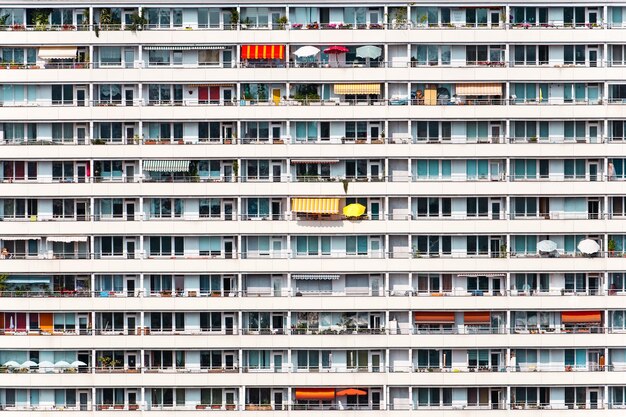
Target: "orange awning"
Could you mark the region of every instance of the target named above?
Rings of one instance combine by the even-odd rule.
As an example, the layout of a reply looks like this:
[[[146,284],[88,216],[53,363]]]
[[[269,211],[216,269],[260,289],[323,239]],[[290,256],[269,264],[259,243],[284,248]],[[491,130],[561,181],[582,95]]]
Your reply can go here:
[[[562,323],[601,323],[601,311],[563,311],[562,314]]]
[[[335,397],[335,388],[296,388],[295,393],[295,400],[333,400]]]
[[[285,45],[241,45],[241,59],[284,59],[285,51]]]
[[[465,83],[463,84],[456,84],[456,96],[502,96],[502,84],[494,83]]]
[[[477,324],[490,323],[490,312],[464,312],[464,324]]]
[[[455,319],[455,315],[454,312],[414,312],[414,319],[416,323],[454,323]]]

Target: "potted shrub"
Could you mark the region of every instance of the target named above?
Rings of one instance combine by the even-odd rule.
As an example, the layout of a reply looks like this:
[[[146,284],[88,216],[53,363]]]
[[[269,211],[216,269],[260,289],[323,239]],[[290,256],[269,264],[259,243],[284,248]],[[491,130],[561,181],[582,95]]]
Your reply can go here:
[[[609,239],[607,243],[607,247],[610,256],[614,256],[614,255],[616,248],[616,241],[612,239]]]

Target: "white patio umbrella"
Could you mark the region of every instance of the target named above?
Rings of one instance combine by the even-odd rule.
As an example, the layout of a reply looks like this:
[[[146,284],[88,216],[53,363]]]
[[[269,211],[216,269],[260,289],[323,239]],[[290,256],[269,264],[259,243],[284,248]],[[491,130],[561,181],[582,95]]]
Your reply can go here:
[[[56,368],[67,368],[71,367],[70,363],[69,363],[66,361],[59,361],[54,364],[55,369]]]
[[[87,364],[81,361],[77,360],[75,361],[73,361],[70,365],[71,367],[76,368],[80,366],[86,366]]]
[[[311,57],[317,55],[320,51],[321,50],[313,46],[303,46],[293,52],[294,55],[299,58]]]
[[[583,253],[584,254],[592,254],[597,253],[600,249],[600,245],[595,241],[591,239],[585,239],[581,241],[580,241],[577,247],[579,251]]]
[[[368,45],[357,48],[356,49],[356,56],[362,58],[368,58],[375,59],[381,56],[382,50],[381,48],[373,45]]]
[[[22,369],[23,368],[27,368],[34,367],[38,365],[37,363],[31,360],[28,360],[21,364]]]
[[[11,360],[4,363],[4,366],[8,368],[14,368],[22,366],[17,362],[13,360]]]
[[[52,362],[46,361],[42,361],[39,363],[39,367],[40,371],[43,370],[51,370],[54,368],[54,364]]]
[[[541,252],[548,252],[546,253],[554,252],[557,248],[557,243],[553,241],[549,240],[543,240],[537,243],[537,250]]]

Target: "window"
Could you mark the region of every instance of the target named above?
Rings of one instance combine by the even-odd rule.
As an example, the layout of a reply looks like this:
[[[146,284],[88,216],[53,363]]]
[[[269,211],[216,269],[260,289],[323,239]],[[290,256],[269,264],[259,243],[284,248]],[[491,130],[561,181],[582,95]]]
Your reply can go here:
[[[208,351],[200,351],[200,365],[202,369],[222,369],[222,351],[216,350],[210,350]]]
[[[222,275],[200,275],[200,291],[201,295],[207,295],[213,292],[221,292],[222,288]]]
[[[565,387],[565,405],[571,409],[575,406],[578,408],[583,408],[586,404],[586,399],[587,387]]]
[[[368,174],[368,160],[362,159],[357,160],[347,160],[345,163],[345,172],[346,178],[367,178]]]
[[[150,201],[150,218],[163,218],[182,217],[184,210],[184,200],[176,198],[175,199],[159,198],[152,198]]]
[[[610,387],[612,400],[611,404],[614,406],[617,406],[621,408],[626,405],[626,386],[613,386],[615,387]]]
[[[537,210],[537,197],[514,197],[514,213],[515,217],[535,217],[538,215]]]
[[[367,126],[367,121],[359,121],[357,122],[345,122],[345,135],[346,139],[350,140],[361,139],[367,139],[368,135]]]
[[[331,236],[296,236],[296,254],[303,256],[316,256],[320,254],[325,255],[331,255]]]
[[[269,160],[248,160],[245,162],[247,170],[247,180],[269,180]]]
[[[416,399],[415,403],[419,409],[419,407],[429,407],[450,406],[452,403],[452,388],[413,388],[413,394]]]
[[[515,65],[547,65],[549,62],[549,46],[545,45],[516,45],[514,51],[514,61]]]
[[[184,237],[170,236],[152,236],[149,238],[150,244],[150,256],[169,256],[173,255],[178,256],[184,256]],[[172,253],[172,248],[174,250]]]
[[[618,158],[610,158],[609,161],[609,166],[612,165],[613,167],[613,172],[611,178],[612,180],[617,179],[623,180],[626,176],[626,159]]]
[[[368,236],[346,236],[346,255],[368,255]],[[322,237],[322,241],[323,239],[326,237]]]
[[[103,46],[99,48],[100,58],[100,66],[122,66],[122,47],[113,47]]]
[[[174,389],[170,388],[152,388],[151,393],[151,405],[154,406],[172,407],[174,404]]]
[[[537,179],[537,160],[533,159],[514,159],[513,162],[514,180],[522,180]]]
[[[490,122],[466,122],[466,134],[467,142],[481,142],[486,141],[489,137],[489,126]]]
[[[200,329],[203,331],[221,331],[222,327],[222,312],[200,312]]]
[[[564,45],[564,65],[585,65],[586,61],[585,57],[586,45]]]
[[[94,129],[95,130],[94,135],[96,138],[101,139],[107,142],[122,142],[122,122],[100,122],[95,124]]]
[[[451,198],[423,197],[414,198],[416,209],[413,214],[418,217],[441,217],[439,216],[447,217],[451,216]]]
[[[106,312],[101,314],[96,318],[99,319],[99,323],[97,323],[97,327],[102,331],[123,331],[124,327],[124,313],[110,313]]]
[[[148,84],[148,96],[150,104],[170,103],[172,99],[172,87],[176,88],[181,89],[182,85],[177,85],[173,86],[168,84]]]
[[[52,85],[51,90],[52,88],[52,105],[69,105],[73,104],[73,100],[74,94],[73,95],[74,85],[70,84],[65,85]]]
[[[219,141],[221,138],[221,127],[220,122],[198,122],[198,137],[200,141]]]
[[[124,388],[103,388],[97,392],[99,399],[98,404],[109,405],[124,405]]]
[[[158,293],[162,291],[171,291],[173,286],[172,283],[172,275],[150,275],[150,287],[151,293]]]
[[[468,365],[469,369],[485,368],[489,367],[489,359],[490,353],[488,349],[469,349],[467,352],[467,357]]]
[[[583,159],[565,159],[564,162],[564,171],[565,179],[585,179],[586,175],[586,161]]]
[[[613,272],[609,274],[609,295],[612,295],[618,292],[626,292],[626,272]]]
[[[101,218],[119,218],[123,217],[123,199],[119,198],[114,198],[112,199],[103,199],[99,200],[100,214]]]
[[[419,255],[434,256],[442,254],[451,254],[451,236],[443,236],[433,235],[427,236],[423,235],[413,236],[413,246],[414,255],[419,256]]]
[[[449,179],[451,176],[451,160],[431,160],[419,159],[413,161],[413,175],[414,179],[427,179],[431,180],[444,179]]]
[[[76,326],[75,313],[54,313],[53,321],[54,331],[57,332],[73,332],[76,330]]]
[[[200,399],[200,404],[205,405],[221,405],[223,400],[223,388],[201,388],[200,393],[201,394]]]
[[[451,140],[451,122],[425,121],[417,121],[412,124],[413,136],[417,141],[425,141],[436,142],[442,140]]]
[[[55,389],[55,407],[59,408],[68,407],[76,407],[76,390],[72,389]]]
[[[168,50],[149,50],[148,53],[148,64],[158,66],[169,66],[171,63],[171,56],[170,58],[171,52]]]
[[[484,255],[489,253],[489,247],[488,243],[489,239],[488,236],[466,236],[466,251],[468,255]]]
[[[466,199],[467,209],[467,217],[487,217],[489,213],[489,198],[485,197],[472,197]]]
[[[417,355],[417,365],[418,369],[423,369],[432,368],[436,369],[440,368],[440,351],[432,349],[427,350],[425,349],[420,349],[416,351]]]
[[[489,160],[466,160],[466,174],[468,180],[474,180],[487,179],[489,171]]]
[[[103,236],[100,238],[101,246],[101,256],[123,256],[123,244],[124,236]]]
[[[586,273],[565,273],[565,291],[569,293],[574,293],[578,292],[585,293],[587,289],[586,284]]]
[[[201,218],[221,218],[221,199],[217,198],[206,198],[199,200],[199,214]]]
[[[485,293],[489,291],[489,278],[485,276],[478,276],[476,277],[467,277],[467,291],[470,293],[474,293],[478,291],[481,291]]]
[[[120,84],[103,84],[98,86],[99,94],[99,101],[102,103],[121,104],[122,98],[122,90]]]
[[[297,121],[291,123],[295,124],[295,135],[296,141],[304,141],[315,142],[318,138],[318,122],[309,122]]]
[[[368,350],[349,350],[346,352],[347,356],[347,369],[368,370]]]
[[[220,27],[220,8],[198,8],[198,24],[199,28],[211,28],[215,29]]]
[[[109,291],[119,292],[123,292],[124,282],[124,277],[121,275],[101,275],[96,277],[96,286],[97,290],[111,292]]]
[[[154,311],[151,315],[151,330],[156,331],[173,331],[171,330],[183,331],[185,326],[184,323],[184,313],[159,312],[155,313]]]
[[[300,370],[319,369],[320,359],[320,351],[316,350],[297,350],[297,369]],[[351,364],[350,359],[354,351],[347,351],[346,353],[348,357],[347,362],[348,363],[347,367],[351,369]],[[367,368],[367,351],[363,351],[365,352],[365,365]]]
[[[413,51],[412,60],[413,65],[431,65],[429,66],[447,65],[451,64],[451,45],[420,45],[422,44],[413,46]]]
[[[517,235],[512,237],[513,239],[513,248],[514,252],[518,255],[535,255],[537,252],[537,236],[527,235]]]
[[[200,256],[220,256],[222,252],[222,238],[219,236],[201,236],[199,239],[199,252]]]
[[[269,216],[270,208],[270,202],[269,198],[247,198],[245,207],[246,209],[246,213],[249,218],[265,218]]]
[[[269,122],[242,122],[242,138],[251,141],[265,141],[269,140],[270,136]]]
[[[626,53],[625,49],[626,45],[613,45],[609,46],[611,53],[611,66],[619,66],[626,65]]]

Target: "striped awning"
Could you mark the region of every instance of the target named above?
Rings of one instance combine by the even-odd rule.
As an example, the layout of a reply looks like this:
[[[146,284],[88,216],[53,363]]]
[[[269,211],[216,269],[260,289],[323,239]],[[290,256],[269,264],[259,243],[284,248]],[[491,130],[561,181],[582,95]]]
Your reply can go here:
[[[430,312],[423,311],[419,312],[414,312],[414,321],[417,323],[454,323],[455,319],[455,312]]]
[[[45,239],[49,242],[61,242],[65,243],[78,242],[87,242],[88,238],[87,236],[49,236]]]
[[[236,85],[232,83],[201,83],[199,84],[187,84],[187,87],[233,87]]]
[[[154,172],[185,172],[189,171],[190,161],[186,160],[144,160],[143,163],[143,171]]]
[[[462,84],[456,84],[456,96],[498,96],[502,95],[502,84],[496,83],[466,83]]]
[[[358,84],[334,84],[334,94],[340,95],[353,94],[375,94],[377,95],[381,93],[381,88],[380,84],[366,83],[362,83]]]
[[[293,274],[291,279],[298,280],[337,280],[341,277],[340,276],[339,274]]]
[[[600,311],[563,311],[562,313],[561,322],[564,324],[571,323],[569,324],[582,323],[600,323],[602,320]]]
[[[33,240],[41,240],[41,237],[22,235],[18,236],[4,236],[0,238],[4,241]]]
[[[456,276],[460,277],[502,277],[507,276],[503,273],[461,273]]]
[[[301,160],[291,160],[291,164],[335,164],[339,162],[339,160],[337,159],[318,160],[314,159],[303,159]]]
[[[50,284],[51,278],[46,276],[34,276],[16,275],[14,276],[10,276],[6,279],[5,283],[10,284]]]
[[[296,400],[333,400],[335,397],[335,388],[295,388],[295,396]]]
[[[285,53],[285,45],[241,45],[241,59],[284,59]]]
[[[487,310],[483,312],[464,312],[464,324],[486,324],[490,323],[490,314]]]
[[[292,198],[292,211],[301,213],[324,214],[339,214],[339,198]]]
[[[57,46],[55,47],[40,47],[38,53],[38,58],[43,60],[56,59],[72,59],[76,57],[77,53],[77,46]]]
[[[174,44],[170,45],[147,45],[142,48],[149,51],[152,50],[223,50],[227,48],[227,46],[221,45],[207,45],[203,44],[191,45],[177,45]]]

